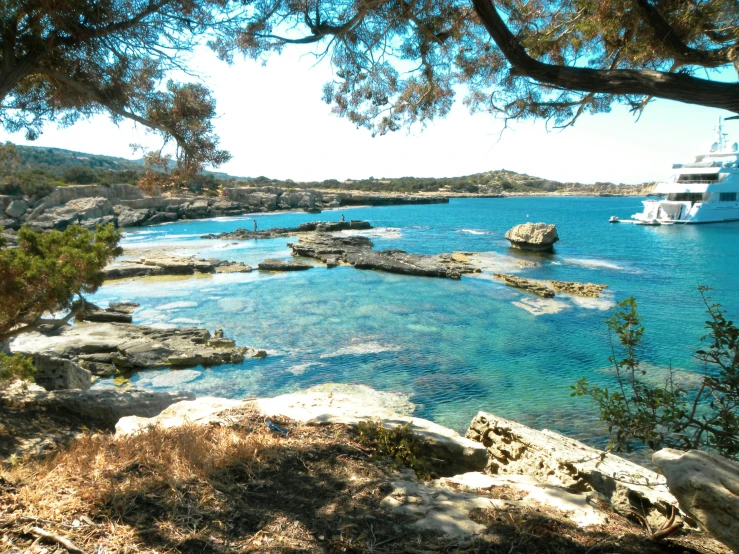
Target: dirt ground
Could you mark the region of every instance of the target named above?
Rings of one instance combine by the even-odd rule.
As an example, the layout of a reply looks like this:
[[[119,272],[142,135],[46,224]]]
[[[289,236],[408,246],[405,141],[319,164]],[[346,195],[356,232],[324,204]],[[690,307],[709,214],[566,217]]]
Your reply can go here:
[[[0,552],[61,553],[216,553],[239,552],[288,553],[298,552],[415,553],[435,552],[456,553],[686,553],[729,554],[728,550],[702,534],[686,531],[658,542],[650,540],[646,528],[612,513],[608,524],[580,529],[559,513],[541,507],[477,510],[472,517],[487,528],[484,534],[470,538],[452,538],[431,532],[419,533],[410,526],[414,520],[383,512],[379,502],[393,490],[390,481],[397,476],[394,462],[359,442],[355,432],[342,425],[308,426],[285,420],[268,421],[250,409],[231,412],[224,424],[151,430],[122,440],[103,430],[82,430],[80,424],[60,414],[26,414],[40,434],[43,425],[57,437],[76,437],[8,461],[0,468]],[[2,441],[15,441],[13,431],[20,431],[23,414],[14,414],[15,421],[4,421]],[[516,493],[501,487],[489,493],[496,498]]]

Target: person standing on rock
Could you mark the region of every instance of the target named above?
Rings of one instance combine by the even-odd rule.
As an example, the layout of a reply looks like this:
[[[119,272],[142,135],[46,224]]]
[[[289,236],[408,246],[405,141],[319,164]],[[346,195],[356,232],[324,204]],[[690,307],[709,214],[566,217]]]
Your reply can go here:
[[[254,223],[254,231],[256,234],[257,230],[257,222],[255,218]]]
[[[345,222],[345,218],[344,214],[341,214],[341,222]]]

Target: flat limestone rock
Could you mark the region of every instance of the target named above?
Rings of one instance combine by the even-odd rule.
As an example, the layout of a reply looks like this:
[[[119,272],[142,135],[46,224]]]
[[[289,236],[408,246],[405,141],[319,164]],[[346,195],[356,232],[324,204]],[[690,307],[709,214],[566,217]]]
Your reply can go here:
[[[392,513],[416,519],[410,526],[420,531],[426,530],[439,531],[452,536],[467,536],[485,532],[485,527],[470,518],[472,510],[487,509],[493,507],[504,512],[512,506],[535,508],[541,505],[557,510],[580,527],[604,524],[607,519],[606,514],[596,508],[586,493],[570,493],[558,487],[542,484],[530,477],[511,475],[494,477],[478,472],[471,472],[438,479],[426,483],[420,482],[412,472],[404,472],[403,478],[390,483],[395,488],[379,505]],[[523,493],[523,500],[503,500],[487,493],[498,487],[503,487]]]
[[[354,426],[363,421],[376,421],[388,429],[408,424],[410,430],[424,440],[429,449],[428,455],[447,461],[447,467],[441,469],[450,475],[463,471],[478,471],[485,467],[487,460],[486,449],[479,444],[460,436],[454,431],[427,420],[397,413],[395,405],[386,403],[394,397],[366,387],[342,387],[333,389],[324,385],[293,394],[289,394],[267,399],[257,399],[254,404],[266,416],[284,416],[309,424],[341,423]]]
[[[133,434],[152,426],[159,426],[163,428],[170,428],[188,424],[204,425],[219,420],[219,414],[227,410],[249,407],[249,402],[212,397],[203,397],[194,399],[194,397],[183,401],[174,403],[153,416],[147,417],[132,416],[121,418],[116,424],[116,436],[123,436]]]
[[[84,360],[87,354],[108,354],[111,361],[93,360],[115,365],[120,371],[128,371],[164,367],[191,367],[199,365],[210,366],[241,363],[247,350],[243,347],[236,347],[231,343],[225,343],[222,338],[216,338],[213,345],[209,344],[212,338],[209,330],[191,327],[187,328],[163,329],[124,323],[80,323],[74,326],[64,326],[52,334],[38,332],[26,333],[16,338],[11,345],[13,352],[29,354],[43,353],[69,359],[73,361]]]
[[[664,474],[670,491],[678,500],[681,509],[693,519],[704,529],[735,552],[739,553],[739,462],[733,461],[711,452],[692,450],[687,452],[671,449],[663,449],[653,454],[653,461]]]
[[[244,273],[252,271],[251,267],[243,263],[214,259],[198,259],[191,257],[150,256],[152,257],[143,257],[138,260],[115,261],[107,265],[103,270],[103,275],[106,280],[167,275],[184,275],[226,273]]]
[[[351,265],[358,269],[368,269],[410,275],[459,279],[462,274],[480,272],[478,268],[454,254],[441,254],[436,256],[409,254],[401,250],[394,249],[382,251],[374,251],[372,240],[361,236],[342,237],[323,233],[317,233],[312,235],[300,236],[298,243],[288,243],[293,255],[317,259],[332,267],[341,262]]]
[[[48,409],[66,410],[111,427],[122,418],[129,416],[153,417],[170,405],[195,398],[192,393],[174,392],[156,392],[133,390],[124,391],[109,389],[67,390],[47,391],[37,385],[18,382],[4,391],[0,391],[0,405],[20,407],[42,406]]]
[[[539,431],[509,420],[484,412],[479,412],[472,422],[466,436],[471,439],[479,442],[487,448],[490,458],[485,472],[491,475],[530,475],[543,483],[566,488],[570,491],[597,492],[621,514],[629,516],[633,509],[645,514],[650,523],[659,526],[670,514],[677,501],[667,488],[665,479],[657,474],[622,458],[590,447],[580,442],[548,430]]]
[[[149,419],[131,418],[119,422],[116,433],[129,434],[151,425],[177,426],[185,422],[204,424],[218,420],[220,412],[234,408],[254,407],[266,417],[284,416],[307,424],[321,424],[336,423],[355,426],[362,421],[376,421],[389,428],[408,424],[410,430],[420,436],[428,447],[428,455],[447,461],[445,473],[452,475],[461,471],[479,471],[486,466],[487,458],[486,451],[483,446],[458,435],[455,431],[426,420],[399,414],[398,410],[408,412],[414,407],[407,400],[391,393],[379,392],[364,386],[323,385],[301,392],[248,402],[205,397],[192,402],[170,407],[157,417]]]

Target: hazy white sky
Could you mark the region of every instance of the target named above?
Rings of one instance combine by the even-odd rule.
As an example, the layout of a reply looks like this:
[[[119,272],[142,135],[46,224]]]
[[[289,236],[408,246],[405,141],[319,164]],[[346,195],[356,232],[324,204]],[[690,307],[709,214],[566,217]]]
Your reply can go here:
[[[199,52],[193,61],[217,99],[220,117],[215,123],[223,147],[233,153],[232,161],[218,169],[237,176],[266,176],[279,179],[310,180],[408,176],[452,177],[499,169],[506,169],[559,181],[635,183],[667,178],[672,163],[687,160],[701,145],[713,139],[713,129],[719,115],[732,115],[723,111],[665,101],[652,102],[638,122],[625,108],[615,107],[612,113],[593,116],[583,115],[573,128],[547,132],[545,121],[517,123],[500,137],[503,122],[485,114],[470,115],[460,101],[446,119],[374,139],[368,130],[356,129],[350,122],[330,114],[330,107],[321,101],[321,85],[332,76],[329,63],[314,66],[314,59],[294,46],[265,65],[240,59],[231,67],[217,60],[211,52]],[[157,144],[154,136],[127,122],[117,127],[102,116],[62,130],[51,124],[33,145],[58,147],[92,153],[133,158],[130,143]],[[10,135],[0,130],[0,139],[26,144],[22,134]],[[725,123],[731,137],[739,137],[739,120]]]

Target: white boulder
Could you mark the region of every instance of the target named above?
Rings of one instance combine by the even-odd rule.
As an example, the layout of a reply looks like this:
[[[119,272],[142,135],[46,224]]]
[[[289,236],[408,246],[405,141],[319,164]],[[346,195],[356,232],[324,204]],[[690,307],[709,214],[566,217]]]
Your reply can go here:
[[[662,449],[653,455],[654,464],[664,473],[670,491],[678,500],[680,508],[700,525],[705,530],[734,551],[739,553],[739,462],[733,461],[714,453],[695,450],[684,452],[672,449]]]

